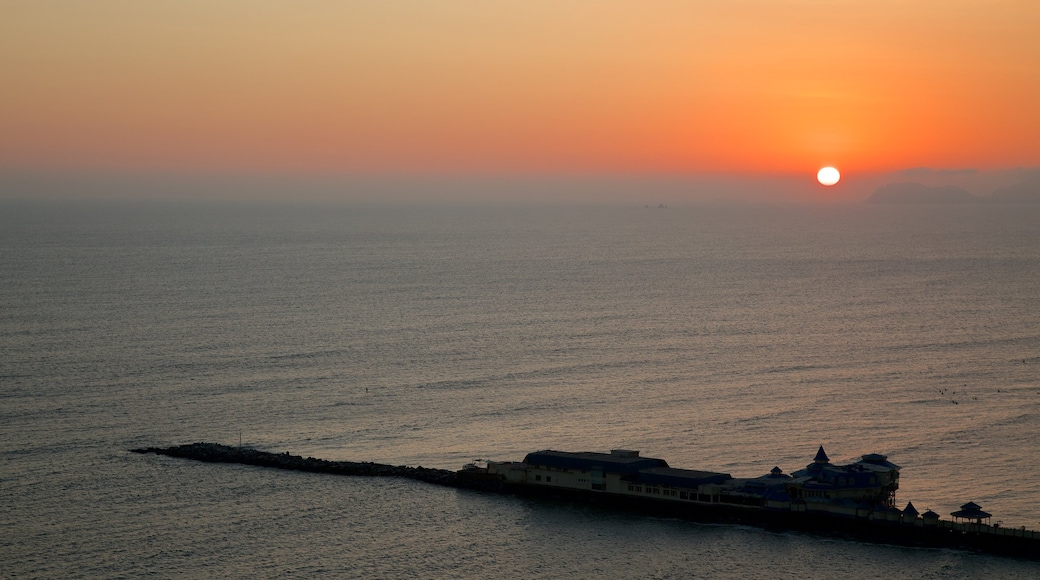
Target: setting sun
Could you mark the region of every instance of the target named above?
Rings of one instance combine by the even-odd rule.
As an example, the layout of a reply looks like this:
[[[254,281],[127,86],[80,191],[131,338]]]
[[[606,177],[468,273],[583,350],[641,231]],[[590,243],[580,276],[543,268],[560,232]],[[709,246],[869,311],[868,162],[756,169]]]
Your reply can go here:
[[[817,178],[820,183],[825,186],[831,186],[837,183],[840,179],[840,173],[835,167],[824,167],[818,171]]]
[[[831,3],[754,0],[743,2],[651,0],[646,6],[621,0],[491,3],[463,0],[376,2],[308,2],[306,10],[276,0],[254,0],[244,12],[238,2],[102,0],[3,3],[0,31],[0,198],[27,175],[49,183],[74,179],[265,179],[273,177],[327,184],[330,179],[359,184],[326,189],[332,197],[354,200],[387,196],[368,182],[420,197],[469,197],[458,187],[433,186],[440,179],[502,183],[501,195],[529,199],[517,179],[560,184],[556,193],[539,186],[533,192],[553,200],[564,193],[589,200],[674,196],[676,200],[745,198],[850,201],[867,198],[879,186],[908,180],[902,171],[918,171],[930,185],[956,185],[984,195],[1021,181],[1017,175],[1040,164],[1040,58],[1040,3],[1035,0],[920,0],[908,8],[895,0],[845,0]],[[831,178],[813,187],[810,168],[843,165]],[[603,180],[618,192],[572,186],[571,181]],[[660,195],[630,184],[636,178],[661,189]]]

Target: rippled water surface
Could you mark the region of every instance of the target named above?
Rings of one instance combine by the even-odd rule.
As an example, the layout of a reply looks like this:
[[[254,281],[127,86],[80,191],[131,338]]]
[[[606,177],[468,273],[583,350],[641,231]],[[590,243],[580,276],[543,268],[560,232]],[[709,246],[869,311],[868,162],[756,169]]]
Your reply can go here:
[[[879,451],[904,468],[898,500],[945,515],[973,499],[1007,526],[1040,528],[1040,207],[512,208],[2,202],[0,228],[0,571],[9,576],[62,577],[214,576],[233,577],[707,577],[823,576],[1018,577],[1038,575],[1037,564],[955,552],[884,547],[728,526],[705,526],[568,505],[437,488],[409,481],[357,479],[204,464],[126,453],[131,447],[207,440],[322,457],[453,468],[477,458],[520,459],[527,451],[632,448],[675,465],[757,477],[776,465],[789,472],[808,464],[821,443],[836,462]]]

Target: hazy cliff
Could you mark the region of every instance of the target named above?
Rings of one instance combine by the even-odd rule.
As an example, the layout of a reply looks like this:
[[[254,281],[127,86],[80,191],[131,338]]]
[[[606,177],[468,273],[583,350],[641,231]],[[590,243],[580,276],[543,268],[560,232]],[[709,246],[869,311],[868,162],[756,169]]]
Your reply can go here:
[[[1040,203],[1040,174],[1035,174],[1030,178],[1018,184],[997,189],[990,198],[992,202],[1003,203]]]
[[[878,188],[865,202],[872,204],[919,204],[1016,203],[1040,203],[1040,173],[1020,183],[1010,186],[999,188],[989,197],[976,196],[961,188],[952,185],[942,186],[928,186],[918,183],[893,183]]]
[[[954,186],[943,186],[931,187],[916,183],[895,183],[880,187],[864,203],[885,204],[937,204],[960,203],[980,203],[986,200],[974,195],[961,188]]]

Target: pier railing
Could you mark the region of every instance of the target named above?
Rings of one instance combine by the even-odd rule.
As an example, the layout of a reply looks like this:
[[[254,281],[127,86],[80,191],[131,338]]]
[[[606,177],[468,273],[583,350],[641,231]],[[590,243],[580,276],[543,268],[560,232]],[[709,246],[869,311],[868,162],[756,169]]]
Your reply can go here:
[[[975,533],[999,536],[1013,537],[1035,539],[1040,539],[1040,532],[1021,528],[1006,528],[999,526],[994,526],[985,524],[969,523],[959,523],[943,520],[939,520],[938,525],[939,529],[944,529],[969,533]]]

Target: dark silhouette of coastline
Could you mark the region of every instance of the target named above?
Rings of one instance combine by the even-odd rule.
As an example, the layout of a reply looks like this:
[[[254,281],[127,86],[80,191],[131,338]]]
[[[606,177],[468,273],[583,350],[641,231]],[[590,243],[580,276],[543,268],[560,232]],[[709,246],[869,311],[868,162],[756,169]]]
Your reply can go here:
[[[871,197],[864,201],[869,204],[967,204],[986,203],[987,199],[972,194],[961,188],[954,186],[931,187],[916,183],[893,183],[878,188]]]
[[[989,197],[974,195],[963,189],[952,185],[942,186],[928,186],[914,182],[892,183],[878,188],[864,203],[872,204],[1024,204],[1040,203],[1040,175],[1036,175],[1020,183],[1007,187],[999,188]]]

